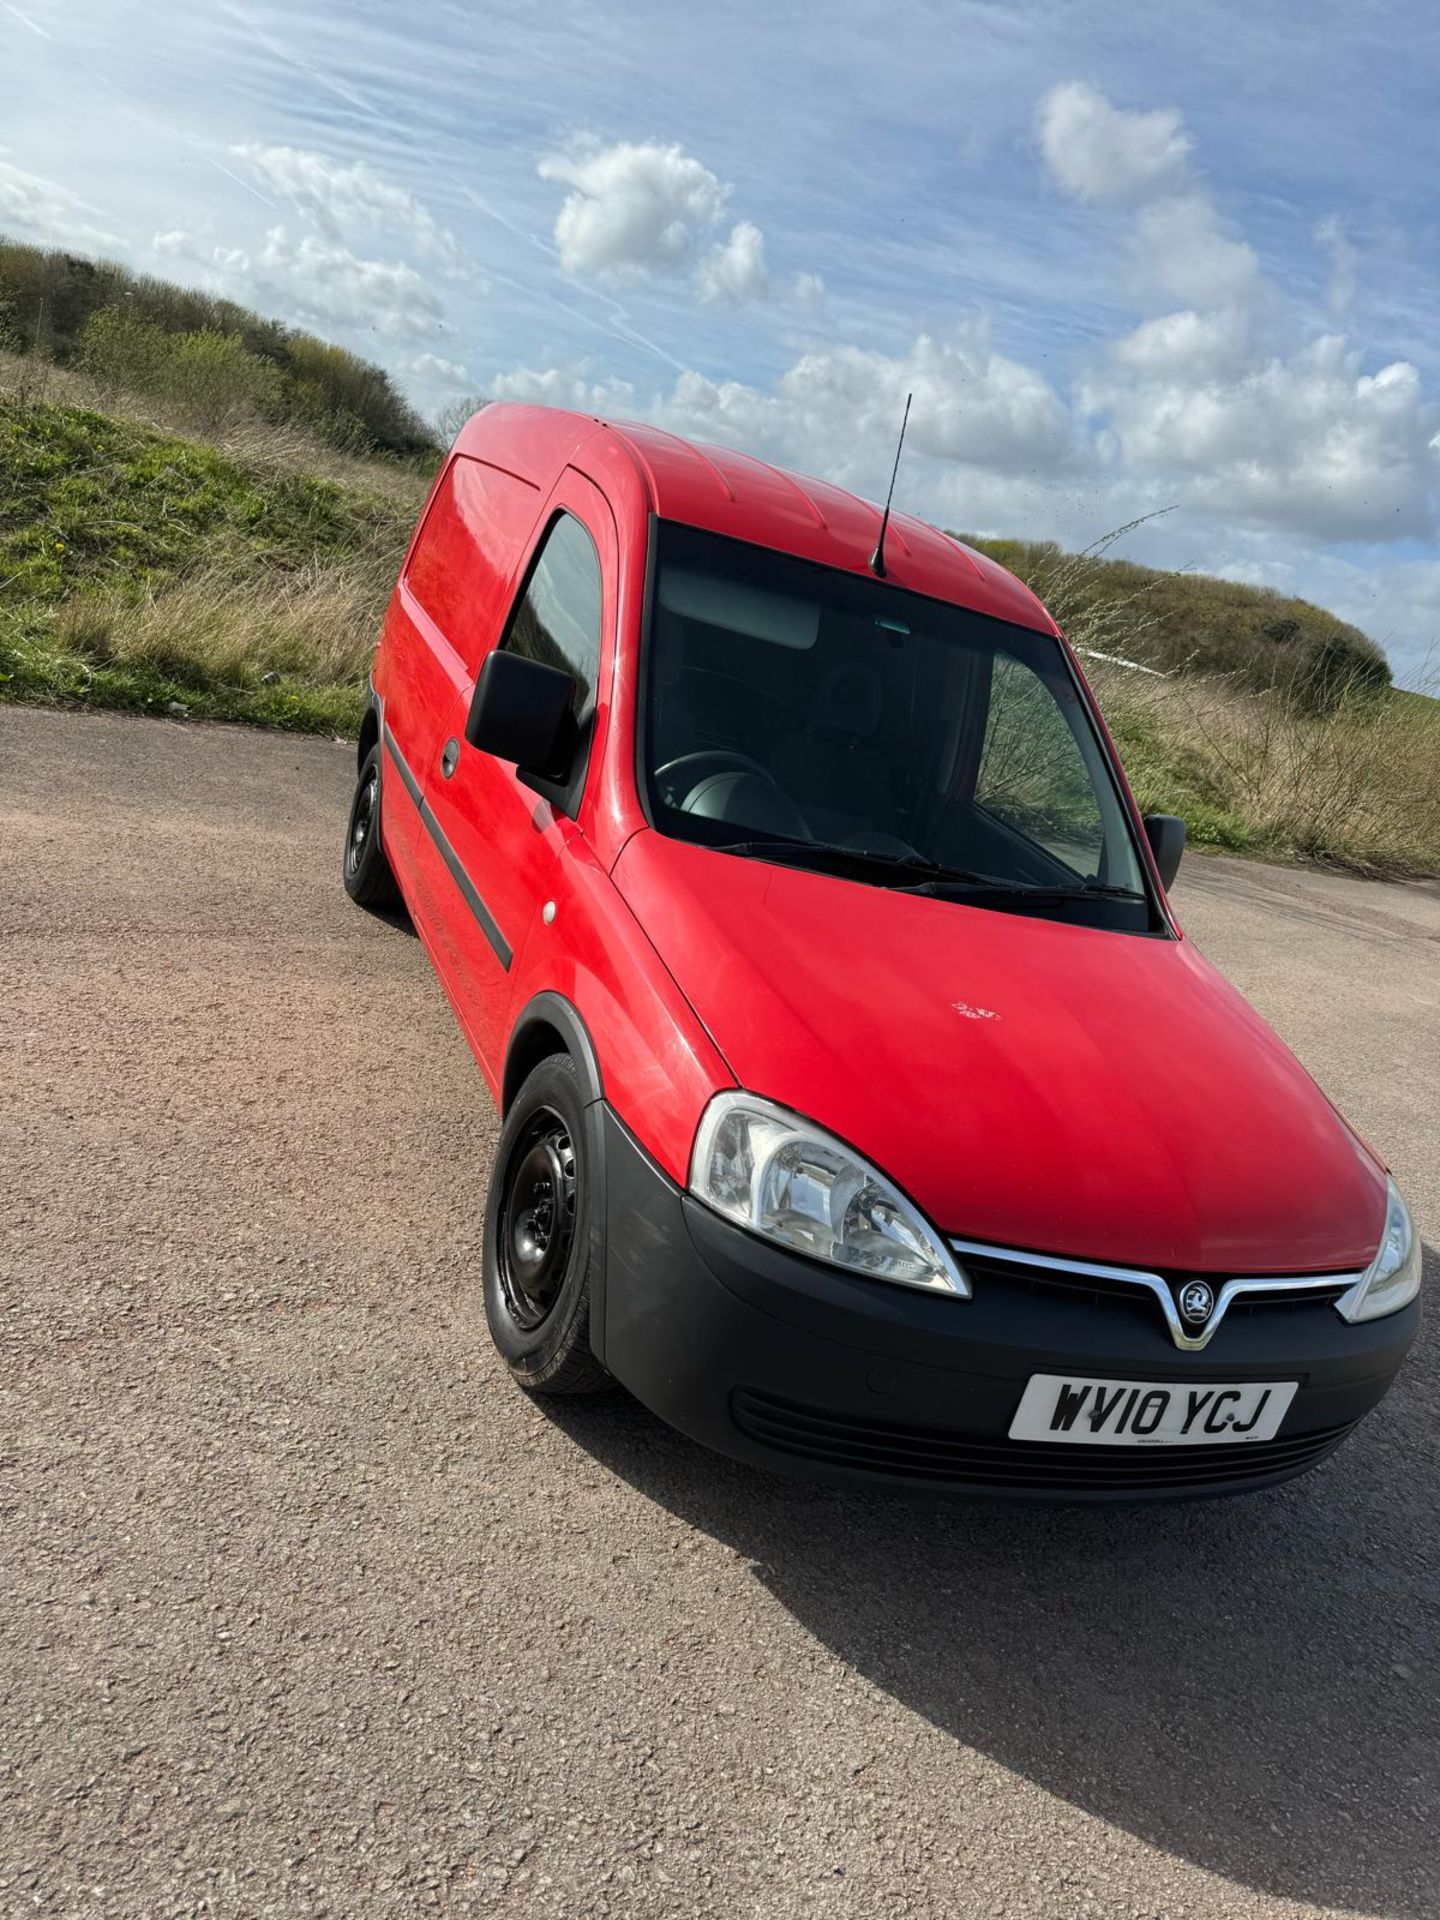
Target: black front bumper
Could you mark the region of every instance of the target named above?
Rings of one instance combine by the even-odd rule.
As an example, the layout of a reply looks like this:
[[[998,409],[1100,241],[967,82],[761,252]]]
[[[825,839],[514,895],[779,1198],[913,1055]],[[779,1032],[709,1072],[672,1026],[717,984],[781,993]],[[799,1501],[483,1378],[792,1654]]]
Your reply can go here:
[[[1234,1309],[1201,1354],[1175,1348],[1152,1295],[1122,1299],[1073,1287],[1046,1287],[1017,1275],[984,1274],[967,1302],[855,1278],[783,1251],[727,1223],[683,1194],[643,1152],[608,1107],[603,1107],[606,1254],[592,1334],[605,1365],[636,1397],[672,1426],[718,1451],[792,1475],[855,1487],[1059,1500],[1201,1497],[1274,1485],[1323,1459],[1383,1396],[1417,1331],[1418,1305],[1368,1325],[1347,1325],[1329,1303],[1310,1301]],[[1133,1448],[1010,1441],[1008,1429],[1028,1380],[1034,1372],[1185,1383],[1298,1380],[1301,1384],[1275,1440],[1219,1446]]]

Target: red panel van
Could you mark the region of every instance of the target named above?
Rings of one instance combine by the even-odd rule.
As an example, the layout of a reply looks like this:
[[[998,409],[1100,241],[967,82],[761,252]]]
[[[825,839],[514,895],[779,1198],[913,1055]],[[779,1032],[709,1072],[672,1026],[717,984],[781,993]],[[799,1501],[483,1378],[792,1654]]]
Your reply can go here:
[[[1038,599],[999,566],[912,517],[894,515],[877,565],[878,511],[837,488],[650,428],[526,406],[491,405],[465,427],[438,476],[396,586],[375,660],[343,867],[352,898],[408,908],[504,1118],[477,1276],[494,1340],[515,1378],[533,1392],[578,1393],[618,1381],[670,1423],[729,1455],[834,1483],[1053,1498],[1152,1498],[1264,1487],[1322,1460],[1387,1389],[1418,1326],[1420,1243],[1387,1171],[1265,1025],[1182,935],[1167,901],[1185,831],[1170,817],[1140,818],[1078,663]]]

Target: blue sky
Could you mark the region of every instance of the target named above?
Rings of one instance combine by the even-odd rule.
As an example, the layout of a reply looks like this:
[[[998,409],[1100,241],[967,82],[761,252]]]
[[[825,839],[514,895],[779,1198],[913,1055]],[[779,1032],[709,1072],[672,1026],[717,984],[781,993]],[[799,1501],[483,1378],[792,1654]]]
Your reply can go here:
[[[952,527],[1086,542],[1141,514],[1173,508],[1129,537],[1121,550],[1156,564],[1201,567],[1307,594],[1367,628],[1411,682],[1440,666],[1440,197],[1440,14],[1421,4],[1126,7],[1079,0],[1019,4],[635,5],[400,5],[258,0],[0,0],[7,119],[0,131],[0,231],[98,252],[233,295],[380,359],[425,411],[463,393],[527,395],[642,416],[882,493],[903,393],[916,391],[903,503]]]

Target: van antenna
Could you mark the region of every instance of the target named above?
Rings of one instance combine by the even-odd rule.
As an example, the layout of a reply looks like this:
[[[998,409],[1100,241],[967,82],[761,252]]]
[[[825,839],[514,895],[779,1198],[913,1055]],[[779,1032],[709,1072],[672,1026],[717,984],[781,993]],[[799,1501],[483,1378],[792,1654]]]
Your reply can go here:
[[[908,393],[906,400],[889,489],[881,521],[876,548],[869,562],[871,569],[876,576],[883,579],[886,575],[884,548],[893,497],[913,393]]]

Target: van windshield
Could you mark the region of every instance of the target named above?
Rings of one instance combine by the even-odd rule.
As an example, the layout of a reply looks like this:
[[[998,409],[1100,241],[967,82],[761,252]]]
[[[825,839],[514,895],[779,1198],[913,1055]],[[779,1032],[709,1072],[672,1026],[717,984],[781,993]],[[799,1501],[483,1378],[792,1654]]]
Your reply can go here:
[[[1125,805],[1062,649],[1056,639],[862,576],[664,521],[658,529],[646,654],[642,767],[648,812],[660,832],[743,855],[989,906],[1139,932],[1159,926]]]

